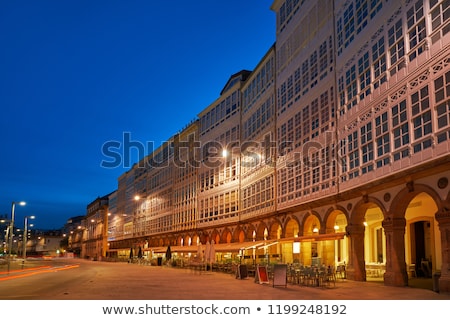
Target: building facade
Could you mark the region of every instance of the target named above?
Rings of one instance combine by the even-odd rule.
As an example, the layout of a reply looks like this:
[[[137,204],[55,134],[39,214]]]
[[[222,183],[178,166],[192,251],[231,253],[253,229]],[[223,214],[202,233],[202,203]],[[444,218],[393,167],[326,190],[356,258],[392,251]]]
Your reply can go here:
[[[109,218],[109,229],[115,236],[109,236],[106,255],[125,257],[130,250],[143,247],[149,258],[169,245],[185,259],[196,255],[198,245],[215,240],[218,262],[234,260],[244,263],[287,263],[345,265],[348,279],[363,281],[382,276],[386,285],[405,286],[411,276],[429,276],[440,271],[439,287],[441,292],[450,292],[450,53],[450,9],[446,0],[393,1],[345,0],[275,0],[271,7],[276,15],[276,41],[252,71],[243,70],[232,75],[217,99],[198,114],[198,118],[118,178],[115,212]]]
[[[95,260],[105,258],[108,248],[108,223],[110,214],[109,213],[109,194],[102,197],[99,197],[90,203],[87,207],[87,211],[86,218],[79,227],[78,231],[74,236],[78,236],[81,241],[81,257],[87,258]]]

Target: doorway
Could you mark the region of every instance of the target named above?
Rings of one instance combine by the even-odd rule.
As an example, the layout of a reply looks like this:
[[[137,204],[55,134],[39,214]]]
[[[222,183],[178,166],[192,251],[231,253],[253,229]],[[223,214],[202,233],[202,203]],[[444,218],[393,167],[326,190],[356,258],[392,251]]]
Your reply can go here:
[[[431,242],[431,227],[429,221],[423,220],[425,221],[419,221],[412,223],[411,228],[411,261],[415,263],[415,271],[416,277],[421,278],[432,278],[432,265]]]

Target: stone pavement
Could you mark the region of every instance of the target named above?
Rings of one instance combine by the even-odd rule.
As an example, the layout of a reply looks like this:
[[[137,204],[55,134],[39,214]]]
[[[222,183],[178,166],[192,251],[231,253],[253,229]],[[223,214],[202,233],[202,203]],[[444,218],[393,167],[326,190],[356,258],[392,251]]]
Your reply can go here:
[[[197,272],[187,269],[174,268],[162,266],[130,266],[130,269],[141,268],[135,271],[142,275],[141,280],[147,284],[146,288],[155,288],[155,295],[150,298],[163,300],[167,299],[182,300],[186,299],[193,300],[312,300],[450,300],[450,295],[440,294],[430,290],[408,287],[390,287],[378,282],[360,282],[343,279],[337,280],[335,285],[323,287],[313,287],[294,284],[287,284],[287,286],[273,286],[273,280],[268,284],[255,283],[254,278],[236,279],[234,274],[207,271]]]
[[[365,282],[353,281],[346,279],[338,279],[335,285],[324,287],[314,287],[291,284],[284,286],[273,286],[272,279],[269,284],[255,283],[254,278],[236,279],[234,274],[220,272],[203,271],[199,272],[186,268],[177,268],[165,266],[156,266],[71,259],[63,263],[80,264],[80,268],[64,271],[66,273],[72,272],[75,278],[84,267],[92,275],[87,281],[89,285],[71,285],[63,286],[59,292],[50,293],[42,299],[62,299],[66,300],[81,299],[134,300],[148,299],[153,300],[450,300],[450,295],[436,293],[431,290],[408,287],[394,287],[386,286],[382,283],[370,281]],[[20,268],[21,264],[17,262],[11,268]],[[27,260],[27,267],[32,263]],[[0,272],[5,270],[2,265]]]

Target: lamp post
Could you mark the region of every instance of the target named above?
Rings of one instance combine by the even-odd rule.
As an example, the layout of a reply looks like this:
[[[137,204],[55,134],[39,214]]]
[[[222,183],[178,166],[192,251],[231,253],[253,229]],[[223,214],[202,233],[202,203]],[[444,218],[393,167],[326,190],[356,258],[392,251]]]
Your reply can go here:
[[[133,231],[133,237],[137,234],[139,234],[139,220],[138,210],[139,200],[141,199],[139,195],[135,195],[134,199],[135,201],[135,208],[133,220],[133,228],[132,233]]]
[[[36,217],[34,216],[25,216],[24,221],[24,227],[23,242],[23,256],[24,262],[26,259],[26,253],[27,241],[28,223],[28,219],[33,219]]]
[[[8,243],[9,235],[9,226],[10,220],[8,219],[1,219],[0,222],[1,224],[6,223],[8,223],[8,225],[5,229],[4,231],[4,235],[2,237],[2,246],[3,250],[2,250],[5,255],[7,254]]]
[[[11,219],[9,229],[9,233],[8,252],[8,265],[7,263],[8,268],[7,269],[8,273],[10,272],[11,256],[12,247],[14,227],[15,208],[16,202],[13,201],[12,203],[11,212]],[[26,203],[23,201],[17,203],[23,207]]]

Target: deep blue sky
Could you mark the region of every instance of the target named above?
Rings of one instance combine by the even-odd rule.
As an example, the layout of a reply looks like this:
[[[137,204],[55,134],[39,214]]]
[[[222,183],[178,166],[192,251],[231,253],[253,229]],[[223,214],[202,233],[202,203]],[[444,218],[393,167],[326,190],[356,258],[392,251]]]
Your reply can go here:
[[[111,169],[102,168],[100,164],[111,159],[102,154],[102,145],[109,141],[121,142],[124,132],[130,132],[132,140],[143,142],[154,141],[156,147],[190,122],[202,110],[215,100],[231,75],[243,69],[252,70],[275,41],[275,13],[270,10],[272,0],[187,0],[164,1],[142,0],[50,1],[40,0],[16,1],[0,1],[0,138],[1,143],[0,166],[0,215],[10,215],[12,201],[27,201],[27,207],[16,207],[16,224],[22,228],[24,215],[36,215],[35,228],[54,229],[62,227],[69,217],[86,214],[86,204],[117,189],[117,178],[131,167],[124,165]]]

